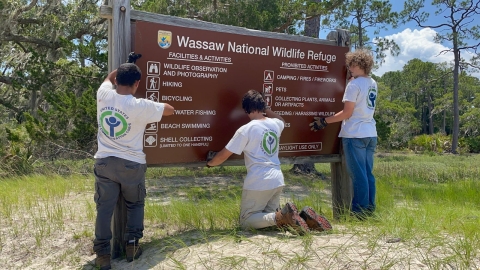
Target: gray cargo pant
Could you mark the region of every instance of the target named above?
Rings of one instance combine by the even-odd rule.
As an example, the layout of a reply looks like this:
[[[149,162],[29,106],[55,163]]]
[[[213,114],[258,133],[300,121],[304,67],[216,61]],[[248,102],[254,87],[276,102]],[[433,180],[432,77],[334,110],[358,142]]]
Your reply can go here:
[[[280,197],[283,190],[284,186],[281,186],[271,190],[255,191],[257,190],[247,190],[243,189],[241,201],[240,222],[241,227],[245,229],[258,229],[277,225],[276,224],[276,209],[280,208]]]
[[[126,203],[127,217],[126,232],[124,236],[124,241],[133,240],[137,240],[143,237],[144,223],[144,206],[146,193],[145,180],[146,165],[116,157],[108,157],[96,160],[94,167],[95,181],[95,191],[94,200],[96,204],[97,215],[95,227],[94,252],[99,256],[106,254],[110,254],[110,241],[112,237],[111,226],[111,219],[121,190]]]

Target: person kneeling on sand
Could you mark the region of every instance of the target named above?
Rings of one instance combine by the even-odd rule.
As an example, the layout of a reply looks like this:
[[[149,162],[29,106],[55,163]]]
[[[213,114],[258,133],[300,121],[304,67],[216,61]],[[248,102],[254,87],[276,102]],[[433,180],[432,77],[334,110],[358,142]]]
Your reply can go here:
[[[306,207],[299,213],[294,203],[290,202],[286,203],[284,207],[280,210],[280,198],[284,185],[284,177],[280,167],[279,152],[279,140],[285,125],[283,118],[266,106],[266,102],[261,94],[254,90],[249,90],[242,99],[242,108],[249,117],[250,122],[240,127],[225,147],[219,152],[209,152],[207,158],[207,167],[219,166],[234,153],[238,155],[244,153],[245,165],[247,169],[247,175],[244,182],[241,201],[240,224],[242,228],[252,228],[257,229],[274,226],[281,228],[293,228],[297,233],[302,234],[310,230],[324,231],[332,228],[330,224],[326,218],[317,214],[311,207]]]

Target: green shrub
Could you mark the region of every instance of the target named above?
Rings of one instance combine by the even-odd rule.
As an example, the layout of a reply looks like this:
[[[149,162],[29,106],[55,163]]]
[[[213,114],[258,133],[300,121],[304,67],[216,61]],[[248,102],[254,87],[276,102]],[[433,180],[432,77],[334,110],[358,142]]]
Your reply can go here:
[[[376,122],[376,126],[378,139],[378,145],[384,147],[388,148],[390,145],[390,137],[391,133],[390,122],[386,122],[376,115],[375,114],[374,118]]]
[[[416,136],[409,141],[408,145],[409,149],[418,152],[438,153],[451,152],[451,137],[446,135],[440,134],[435,134],[431,135],[421,134],[423,135]]]
[[[2,150],[2,155],[0,158],[0,177],[19,175],[25,175],[29,174],[33,172],[33,165],[34,161],[32,153],[32,142],[24,128],[20,126],[11,129],[7,127],[4,128],[6,136],[6,145]]]
[[[480,136],[477,136],[473,137],[461,138],[460,143],[466,147],[468,147],[469,152],[472,153],[480,153]]]

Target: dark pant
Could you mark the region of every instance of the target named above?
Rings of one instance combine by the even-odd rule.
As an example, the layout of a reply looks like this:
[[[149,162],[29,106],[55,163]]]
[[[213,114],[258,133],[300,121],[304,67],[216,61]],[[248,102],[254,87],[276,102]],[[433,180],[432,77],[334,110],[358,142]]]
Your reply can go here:
[[[145,180],[146,164],[142,164],[115,157],[96,159],[94,170],[95,178],[95,191],[94,200],[96,204],[97,214],[95,227],[94,252],[98,255],[110,254],[110,240],[112,239],[111,224],[112,216],[121,190],[125,203],[126,203],[127,215],[126,234],[125,232],[124,241],[137,240],[143,237],[144,204],[146,195]]]

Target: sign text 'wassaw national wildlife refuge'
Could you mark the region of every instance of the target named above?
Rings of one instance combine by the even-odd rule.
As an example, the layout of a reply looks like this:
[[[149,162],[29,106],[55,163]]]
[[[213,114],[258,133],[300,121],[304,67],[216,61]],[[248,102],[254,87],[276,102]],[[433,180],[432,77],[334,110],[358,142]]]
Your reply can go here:
[[[159,102],[166,102],[175,107],[175,114],[171,117],[165,117],[161,122],[148,124],[144,137],[144,148],[148,164],[191,163],[204,161],[208,150],[217,151],[222,149],[240,126],[247,123],[249,119],[241,107],[241,99],[248,90],[254,89],[264,94],[267,104],[286,120],[285,129],[280,140],[280,157],[289,157],[334,154],[338,153],[338,137],[339,125],[320,132],[311,132],[308,125],[314,116],[331,116],[343,108],[342,98],[346,82],[345,54],[349,47],[320,44],[313,38],[306,41],[297,41],[294,36],[278,34],[278,38],[258,36],[258,31],[250,30],[257,35],[240,34],[203,28],[195,28],[141,21],[136,21],[132,28],[133,50],[143,55],[137,62],[143,74],[136,96]]]

